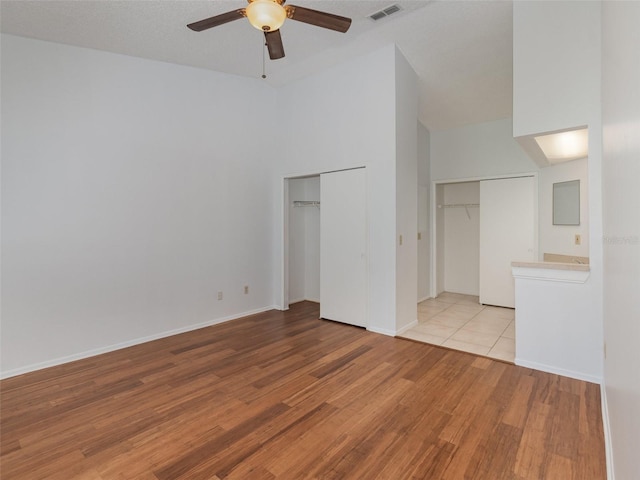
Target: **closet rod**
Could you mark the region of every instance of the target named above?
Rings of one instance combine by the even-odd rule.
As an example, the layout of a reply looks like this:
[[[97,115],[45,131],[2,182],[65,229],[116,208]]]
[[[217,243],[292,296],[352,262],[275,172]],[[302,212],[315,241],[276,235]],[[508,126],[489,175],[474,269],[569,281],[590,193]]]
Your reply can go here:
[[[313,206],[320,207],[320,201],[293,201],[293,206],[296,207],[300,207]]]
[[[438,205],[438,208],[470,208],[479,207],[480,205],[476,203],[471,203],[467,204],[450,204]]]

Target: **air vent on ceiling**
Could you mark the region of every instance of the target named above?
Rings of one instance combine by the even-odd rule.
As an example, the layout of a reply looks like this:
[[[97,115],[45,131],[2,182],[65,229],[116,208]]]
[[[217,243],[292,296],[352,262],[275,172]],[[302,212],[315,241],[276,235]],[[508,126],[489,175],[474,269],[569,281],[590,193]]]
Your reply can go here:
[[[393,4],[381,10],[374,12],[367,17],[373,20],[377,21],[389,16],[401,10],[401,7],[397,4]]]

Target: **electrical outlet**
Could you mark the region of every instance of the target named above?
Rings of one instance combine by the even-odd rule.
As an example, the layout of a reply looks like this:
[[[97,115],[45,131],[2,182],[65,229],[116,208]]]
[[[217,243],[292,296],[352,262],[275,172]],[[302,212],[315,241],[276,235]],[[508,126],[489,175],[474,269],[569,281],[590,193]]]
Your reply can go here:
[[[401,234],[399,237],[399,245],[402,246],[403,244],[403,237]]]
[[[579,234],[575,234],[575,245],[581,245],[581,235]]]
[[[246,285],[244,287],[244,294],[248,294],[249,292],[249,287],[250,286]]]
[[[422,239],[422,235],[421,232],[418,232],[418,240],[421,240]]]
[[[219,291],[217,295],[218,301],[223,300],[223,292],[221,291]]]

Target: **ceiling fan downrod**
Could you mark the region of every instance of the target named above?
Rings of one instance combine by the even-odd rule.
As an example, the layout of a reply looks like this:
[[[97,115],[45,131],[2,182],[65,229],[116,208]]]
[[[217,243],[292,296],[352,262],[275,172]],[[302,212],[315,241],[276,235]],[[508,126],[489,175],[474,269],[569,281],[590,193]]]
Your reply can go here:
[[[267,78],[266,73],[266,65],[265,52],[268,46],[266,42],[262,45],[262,78],[265,79]]]

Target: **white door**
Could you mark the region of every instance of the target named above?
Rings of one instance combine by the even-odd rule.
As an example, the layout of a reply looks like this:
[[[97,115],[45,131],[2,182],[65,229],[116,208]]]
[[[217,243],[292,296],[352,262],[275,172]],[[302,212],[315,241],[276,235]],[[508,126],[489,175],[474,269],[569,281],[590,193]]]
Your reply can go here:
[[[535,178],[529,177],[480,181],[480,282],[479,287],[480,303],[513,308],[515,304],[514,280],[511,269],[511,261],[535,261]]]
[[[366,248],[367,244],[366,197],[366,183],[365,168],[322,174],[320,180],[320,315],[323,318],[360,326],[366,326],[367,274]]]

